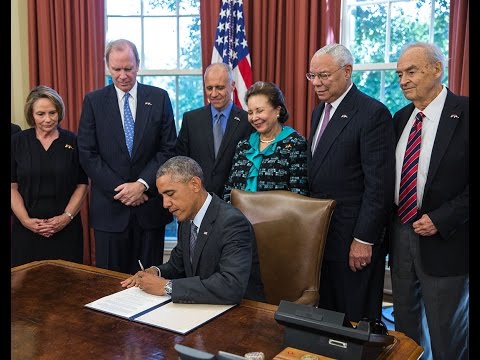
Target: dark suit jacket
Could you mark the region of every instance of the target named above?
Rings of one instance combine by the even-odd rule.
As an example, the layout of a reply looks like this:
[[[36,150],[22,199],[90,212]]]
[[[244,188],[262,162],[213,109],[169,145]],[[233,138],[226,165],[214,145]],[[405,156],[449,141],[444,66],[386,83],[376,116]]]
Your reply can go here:
[[[91,181],[91,194],[90,213],[92,227],[97,230],[109,232],[116,232],[125,230],[129,222],[130,212],[136,212],[139,223],[144,229],[156,229],[172,221],[173,217],[163,206],[161,197],[158,193],[155,183],[157,170],[164,162],[175,154],[176,132],[172,106],[167,92],[159,88],[138,83],[137,103],[133,149],[131,160],[128,153],[117,97],[113,84],[87,94],[84,99],[78,133],[78,141],[80,162]],[[149,184],[148,201],[138,207],[129,207],[113,199],[115,194],[114,189],[122,183],[136,181],[140,177]]]
[[[205,187],[209,192],[213,192],[220,197],[223,197],[224,186],[227,180],[232,164],[232,161],[237,143],[241,140],[247,138],[255,130],[248,121],[247,112],[240,108],[234,105],[231,111],[219,151],[217,159],[215,160],[212,123],[211,105],[210,105],[187,112],[183,115],[183,119],[176,146],[177,154],[190,157],[197,161],[202,168],[204,175]]]
[[[197,244],[190,264],[190,221],[185,221],[179,224],[177,245],[172,251],[169,262],[158,266],[163,278],[174,279],[172,297],[172,302],[188,303],[233,304],[240,303],[243,296],[256,300],[263,300],[263,287],[261,283],[258,257],[255,238],[251,224],[239,210],[212,194],[212,199],[198,231]]]
[[[324,259],[331,261],[347,261],[351,243],[354,237],[370,243],[381,243],[387,222],[392,210],[395,168],[393,123],[389,110],[380,102],[364,94],[354,84],[335,112],[325,130],[313,156],[311,152],[311,143],[320,119],[325,103],[319,104],[314,110],[312,116],[312,124],[307,155],[310,196],[317,198],[334,198],[337,202],[332,218],[326,244]]]
[[[433,236],[420,237],[420,253],[423,269],[427,273],[434,276],[455,276],[469,273],[469,98],[455,95],[449,89],[444,107],[441,115],[433,148],[419,216],[427,213],[438,230],[437,234]],[[394,118],[396,137],[398,141],[407,122],[414,109],[414,105],[410,104],[395,113]]]

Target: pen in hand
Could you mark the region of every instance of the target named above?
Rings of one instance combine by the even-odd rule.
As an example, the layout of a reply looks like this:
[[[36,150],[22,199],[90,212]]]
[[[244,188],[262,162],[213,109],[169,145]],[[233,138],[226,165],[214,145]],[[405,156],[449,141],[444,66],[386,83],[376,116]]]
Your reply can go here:
[[[146,271],[144,269],[144,267],[141,261],[139,259],[138,261],[139,265],[142,271]]]

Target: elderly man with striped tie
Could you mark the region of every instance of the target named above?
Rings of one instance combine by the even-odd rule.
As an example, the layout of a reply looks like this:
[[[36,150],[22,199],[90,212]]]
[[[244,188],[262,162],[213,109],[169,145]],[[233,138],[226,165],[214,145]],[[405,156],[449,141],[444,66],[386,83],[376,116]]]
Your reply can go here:
[[[395,199],[397,210],[391,225],[390,254],[395,325],[395,330],[403,332],[416,341],[425,349],[422,359],[468,359],[469,250],[469,98],[455,95],[442,84],[445,64],[445,59],[438,47],[428,43],[413,43],[404,49],[397,62],[397,71],[404,96],[412,102],[393,115],[397,139],[396,156],[396,182]]]

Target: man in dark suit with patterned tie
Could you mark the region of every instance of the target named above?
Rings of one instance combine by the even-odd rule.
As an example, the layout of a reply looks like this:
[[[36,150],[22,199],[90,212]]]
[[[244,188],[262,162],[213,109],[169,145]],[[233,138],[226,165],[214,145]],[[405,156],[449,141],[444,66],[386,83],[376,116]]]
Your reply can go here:
[[[469,107],[469,98],[455,95],[442,83],[446,61],[438,46],[430,43],[413,43],[404,48],[397,62],[397,71],[404,96],[412,102],[394,114],[394,124],[397,140],[395,202],[399,207],[391,224],[390,259],[395,326],[395,330],[401,331],[425,348],[422,359],[468,359],[469,353]],[[411,216],[403,216],[403,195],[409,188],[404,191],[403,180],[410,173],[402,170],[405,158],[410,158],[409,135],[419,118],[422,118],[420,147],[416,175],[409,184],[413,191],[408,202],[413,204]]]
[[[172,215],[163,208],[162,199],[155,187],[155,175],[160,165],[175,154],[176,132],[172,106],[168,93],[163,89],[138,83],[136,79],[140,61],[136,45],[125,39],[111,41],[106,48],[106,63],[113,80],[113,84],[87,94],[84,98],[78,134],[78,141],[80,162],[91,181],[90,215],[91,225],[95,231],[95,250],[96,266],[127,273],[134,273],[138,268],[139,259],[145,264],[155,264],[163,260],[165,225],[173,220]]]
[[[339,44],[329,44],[317,51],[312,57],[308,76],[321,102],[313,111],[307,158],[310,196],[318,198],[330,198],[337,201],[328,232],[321,272],[319,307],[344,313],[349,321],[360,321],[363,317],[381,318],[386,251],[384,241],[385,229],[392,210],[394,175],[394,135],[391,114],[385,105],[361,92],[352,81],[353,57],[348,49]],[[319,133],[325,121],[329,121],[322,134]],[[324,111],[328,104],[332,105],[329,111]]]
[[[122,282],[122,286],[127,287],[138,286],[148,293],[159,295],[171,295],[173,302],[184,303],[233,304],[239,303],[243,297],[258,301],[265,301],[260,274],[259,261],[253,229],[247,218],[237,209],[214,194],[207,192],[203,184],[203,171],[197,162],[186,156],[177,156],[164,163],[157,173],[157,188],[164,198],[164,205],[179,221],[178,241],[167,263],[140,271]]]
[[[233,104],[231,99],[235,84],[232,71],[226,63],[213,63],[207,67],[204,76],[204,86],[209,105],[184,113],[183,119],[176,146],[178,155],[188,156],[196,160],[203,169],[206,189],[213,192],[222,198],[225,184],[229,175],[236,146],[239,141],[248,137],[254,130],[248,121],[247,112]],[[215,153],[214,121],[218,114],[222,114],[222,120],[223,138],[219,144],[218,154]]]

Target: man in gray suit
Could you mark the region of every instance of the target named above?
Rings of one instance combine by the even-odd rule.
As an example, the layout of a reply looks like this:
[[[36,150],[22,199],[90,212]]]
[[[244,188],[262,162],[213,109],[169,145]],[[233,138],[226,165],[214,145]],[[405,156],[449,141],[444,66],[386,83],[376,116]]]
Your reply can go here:
[[[223,63],[213,63],[207,67],[204,76],[204,88],[209,104],[203,107],[184,113],[183,118],[176,145],[177,154],[191,157],[199,163],[203,170],[205,178],[205,188],[222,198],[225,184],[229,175],[236,146],[240,140],[247,138],[254,130],[248,121],[247,112],[233,104],[231,99],[235,84],[232,71],[228,65]],[[223,135],[217,155],[214,150],[214,120],[218,113],[224,114],[221,119]]]
[[[165,162],[158,171],[156,183],[159,193],[163,195],[163,204],[179,221],[178,241],[167,263],[138,272],[133,276],[121,282],[122,286],[127,287],[137,286],[149,293],[157,295],[171,295],[173,302],[184,303],[233,304],[239,303],[243,297],[264,302],[263,288],[260,278],[259,263],[255,238],[251,224],[241,212],[212,193],[208,193],[203,184],[203,172],[198,163],[189,157],[177,156]]]

